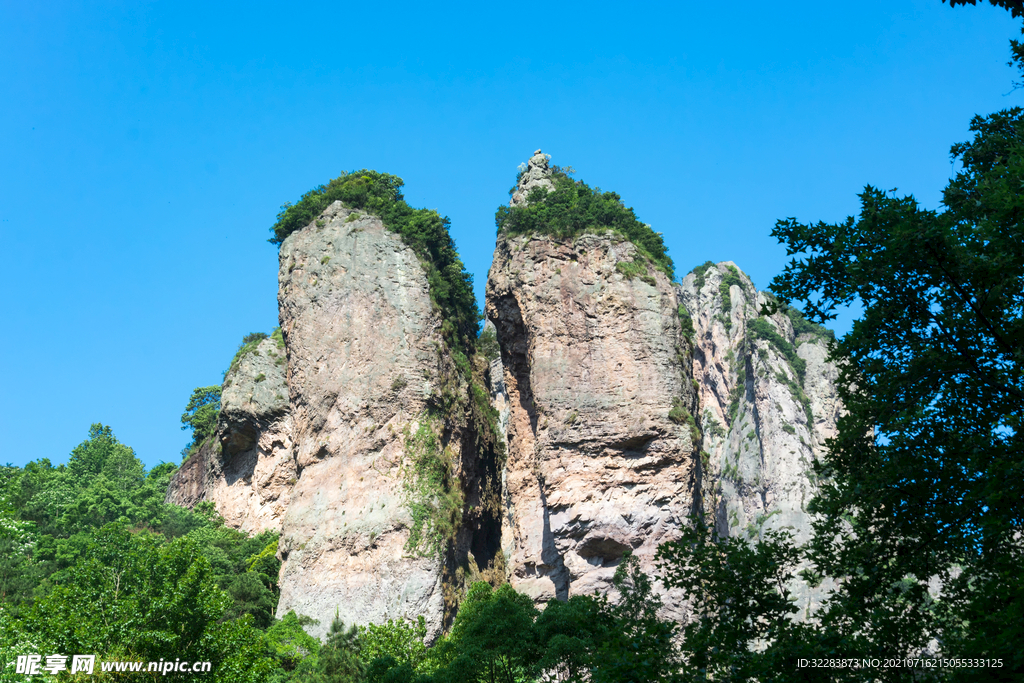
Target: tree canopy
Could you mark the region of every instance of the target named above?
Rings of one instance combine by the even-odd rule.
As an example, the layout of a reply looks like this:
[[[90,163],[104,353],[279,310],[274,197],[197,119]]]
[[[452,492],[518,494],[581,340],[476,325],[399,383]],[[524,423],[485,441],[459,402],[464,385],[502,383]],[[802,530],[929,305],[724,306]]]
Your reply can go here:
[[[808,317],[821,323],[834,317],[836,308],[857,301],[864,309],[850,333],[834,344],[832,356],[840,366],[839,390],[846,409],[825,458],[815,467],[823,487],[810,508],[818,515],[808,555],[819,574],[841,579],[821,618],[823,626],[846,637],[847,646],[867,656],[913,652],[936,638],[946,656],[1002,658],[1009,671],[1023,672],[1024,592],[1020,569],[1024,564],[1024,368],[1024,229],[1019,221],[1024,207],[1024,110],[1016,108],[972,120],[973,140],[952,146],[951,156],[963,166],[943,192],[943,211],[922,210],[914,198],[867,187],[861,195],[861,216],[836,224],[779,221],[773,233],[795,258],[770,286],[781,299],[804,302]]]
[[[182,430],[191,429],[193,436],[191,443],[186,448],[186,452],[198,446],[216,433],[217,425],[220,409],[221,386],[215,386],[199,387],[194,390],[181,417]]]

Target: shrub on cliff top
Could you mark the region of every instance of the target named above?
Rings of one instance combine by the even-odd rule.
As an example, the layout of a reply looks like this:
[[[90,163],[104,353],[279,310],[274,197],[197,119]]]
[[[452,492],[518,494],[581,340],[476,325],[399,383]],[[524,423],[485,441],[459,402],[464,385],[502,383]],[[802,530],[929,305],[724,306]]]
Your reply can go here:
[[[557,237],[570,237],[587,232],[610,230],[623,236],[635,245],[642,254],[671,279],[674,277],[674,265],[668,254],[661,235],[653,231],[650,226],[639,221],[632,208],[626,207],[617,193],[603,192],[580,181],[575,181],[562,171],[555,170],[551,178],[556,188],[552,191],[542,188],[534,188],[528,195],[529,205],[519,207],[499,206],[495,218],[497,229],[511,235],[527,233],[551,234]]]
[[[404,184],[401,177],[364,169],[342,174],[325,185],[319,185],[303,195],[298,202],[283,204],[272,229],[271,243],[281,244],[288,235],[309,225],[335,200],[341,200],[346,207],[361,210],[380,217],[386,228],[398,234],[417,255],[427,274],[432,299],[456,333],[457,338],[450,340],[463,349],[468,349],[477,336],[479,317],[475,298],[472,289],[472,275],[466,271],[448,231],[450,221],[433,210],[412,208],[404,200],[401,190]]]

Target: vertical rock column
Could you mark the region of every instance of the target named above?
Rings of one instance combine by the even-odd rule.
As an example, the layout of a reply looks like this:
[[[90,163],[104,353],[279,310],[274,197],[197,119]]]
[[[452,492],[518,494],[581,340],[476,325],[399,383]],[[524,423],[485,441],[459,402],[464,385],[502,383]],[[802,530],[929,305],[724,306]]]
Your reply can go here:
[[[705,472],[703,498],[720,534],[755,539],[768,529],[788,529],[799,543],[809,539],[812,520],[805,507],[815,492],[811,463],[824,452],[824,441],[834,434],[841,406],[836,393],[837,368],[827,361],[826,330],[803,322],[804,333],[796,333],[792,319],[784,313],[760,317],[761,306],[769,301],[731,261],[701,266],[684,278],[678,294],[692,317],[695,330],[694,372],[701,389],[702,423],[707,463]],[[802,583],[793,587],[803,615],[820,599],[821,589],[812,591]]]
[[[296,479],[284,520],[280,554],[283,561],[279,615],[291,610],[319,619],[316,635],[324,634],[336,613],[347,623],[380,623],[389,618],[426,616],[432,636],[440,631],[444,611],[440,561],[432,556],[424,557],[407,550],[411,520],[404,492],[407,435],[415,434],[426,405],[438,382],[442,352],[439,315],[432,307],[426,276],[414,252],[375,217],[349,210],[336,201],[313,224],[287,237],[280,249],[279,300],[281,325],[288,348],[288,381],[291,393]]]
[[[631,549],[649,569],[658,544],[673,538],[695,505],[695,465],[699,434],[683,417],[696,407],[688,343],[682,338],[675,291],[666,275],[649,265],[650,278],[625,277],[616,265],[643,258],[632,243],[611,233],[562,240],[540,235],[499,236],[487,284],[486,315],[498,330],[508,402],[508,455],[504,473],[504,513],[502,541],[512,585],[538,601],[606,591],[622,554]],[[544,186],[548,174],[546,157],[537,153],[523,174],[512,204],[523,200],[527,187]]]

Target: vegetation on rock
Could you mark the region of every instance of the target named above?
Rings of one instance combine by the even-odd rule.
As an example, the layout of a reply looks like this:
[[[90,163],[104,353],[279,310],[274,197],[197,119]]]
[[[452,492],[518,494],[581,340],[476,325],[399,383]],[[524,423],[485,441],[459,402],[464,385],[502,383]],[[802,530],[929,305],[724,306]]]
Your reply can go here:
[[[1024,672],[1024,586],[1019,577],[1024,555],[1024,466],[1021,417],[1024,413],[1024,308],[1024,238],[1019,217],[1024,211],[1023,110],[1016,108],[972,120],[973,140],[952,146],[951,156],[963,165],[944,190],[942,211],[923,210],[913,198],[868,187],[860,194],[861,214],[836,224],[780,220],[773,233],[795,257],[770,287],[782,302],[801,301],[813,323],[834,319],[837,308],[856,302],[864,310],[851,332],[830,345],[831,358],[840,366],[839,392],[845,411],[822,459],[813,465],[819,489],[809,508],[816,516],[812,538],[804,547],[771,532],[748,548],[696,529],[663,554],[676,567],[668,570],[665,583],[691,591],[700,613],[685,637],[704,649],[694,661],[700,677],[736,680],[788,680],[798,659],[912,657],[970,658],[987,664],[969,668],[805,670],[805,679],[836,681],[942,681],[1017,680]],[[813,585],[827,577],[835,579],[827,600],[802,623],[793,623],[785,597],[797,562],[811,564],[802,576]],[[788,355],[766,320],[752,330]],[[798,334],[818,331],[804,328],[790,315]],[[766,313],[778,312],[780,305],[770,301]],[[764,596],[757,589],[775,586]]]
[[[183,453],[189,453],[215,434],[220,411],[221,386],[212,386],[195,388],[181,418],[182,430],[191,429],[193,434],[191,442],[184,449]]]
[[[499,231],[510,235],[525,234],[549,234],[559,238],[570,238],[583,233],[610,231],[622,236],[636,246],[641,255],[672,280],[674,276],[674,267],[661,235],[637,219],[633,209],[626,207],[617,193],[603,192],[580,181],[575,181],[555,166],[551,179],[554,184],[553,192],[542,187],[534,188],[528,195],[528,205],[514,207],[500,206],[494,218]],[[638,268],[635,273],[626,277],[641,275]]]
[[[225,377],[236,369],[241,360],[247,355],[256,351],[256,349],[260,342],[268,337],[267,333],[259,332],[246,334],[224,373]]]
[[[453,475],[453,458],[451,452],[441,444],[432,420],[426,415],[421,420],[414,434],[406,427],[405,445],[407,460],[403,477],[407,502],[412,519],[406,548],[415,554],[440,556],[453,536],[459,524],[463,503],[460,486]]]
[[[342,174],[325,185],[319,185],[303,195],[296,203],[283,205],[272,228],[271,243],[280,244],[288,235],[309,225],[334,201],[339,200],[348,208],[362,210],[379,217],[387,229],[398,234],[406,245],[413,249],[426,272],[432,300],[439,308],[450,332],[447,341],[464,350],[469,349],[476,338],[480,318],[472,288],[472,276],[466,271],[448,231],[450,221],[433,210],[412,208],[405,202],[401,192],[404,182],[398,176],[365,169]]]

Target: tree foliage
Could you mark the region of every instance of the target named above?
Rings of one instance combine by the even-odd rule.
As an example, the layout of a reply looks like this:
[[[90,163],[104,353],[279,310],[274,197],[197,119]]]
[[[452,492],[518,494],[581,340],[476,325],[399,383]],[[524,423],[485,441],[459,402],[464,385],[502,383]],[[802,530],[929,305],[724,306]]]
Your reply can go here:
[[[720,537],[698,519],[691,528],[683,529],[681,538],[658,548],[658,563],[666,586],[683,590],[693,605],[694,618],[682,627],[681,675],[684,680],[789,681],[798,667],[798,658],[827,655],[827,649],[811,645],[820,637],[814,626],[792,620],[797,611],[791,589],[801,551],[791,543],[788,532],[767,531],[757,544],[740,538]],[[801,680],[828,680],[822,671],[801,671]]]
[[[1011,12],[1011,16],[1015,18],[1024,16],[1024,1],[1020,0],[988,0],[991,5],[1004,8]],[[979,0],[949,0],[950,7],[954,7],[958,5],[970,5],[975,6]],[[948,0],[941,0],[944,3]]]
[[[109,426],[94,424],[87,439],[74,449],[68,465],[55,467],[47,460],[34,461],[22,468],[8,466],[0,469],[0,576],[0,617],[12,633],[6,640],[0,639],[0,652],[23,654],[45,649],[97,654],[106,659],[193,658],[214,662],[212,680],[264,680],[275,663],[257,626],[270,626],[277,601],[277,534],[267,533],[252,537],[226,527],[207,502],[192,511],[164,503],[168,483],[176,467],[166,462],[147,472],[130,447],[120,443]]]
[[[795,258],[771,286],[780,299],[805,302],[809,318],[822,322],[835,317],[835,308],[857,301],[864,312],[832,352],[840,367],[840,394],[846,409],[825,459],[815,468],[824,485],[811,507],[818,515],[809,555],[822,575],[841,577],[840,588],[828,604],[822,623],[855,642],[865,655],[903,654],[924,648],[934,637],[948,656],[1002,658],[1010,671],[1024,672],[1021,569],[1024,564],[1024,370],[1024,231],[1019,220],[1024,210],[1024,113],[1017,108],[972,120],[973,141],[952,146],[951,156],[963,166],[943,192],[943,211],[923,210],[914,199],[867,187],[861,195],[861,215],[838,224],[803,224],[791,218],[777,223],[774,233]],[[942,585],[938,600],[928,582]]]
[[[181,418],[182,430],[191,429],[193,437],[191,443],[186,447],[187,451],[199,446],[206,440],[215,436],[220,409],[221,387],[217,385],[195,388]]]
[[[514,207],[502,206],[497,209],[495,220],[498,231],[513,235],[527,233],[550,234],[560,238],[567,238],[587,232],[611,231],[621,235],[634,244],[643,256],[655,267],[663,271],[671,281],[674,276],[674,267],[661,235],[653,231],[650,226],[639,221],[632,208],[626,207],[617,193],[603,192],[580,181],[575,181],[565,173],[556,169],[552,176],[554,191],[541,187],[535,188],[528,194],[528,205]]]

